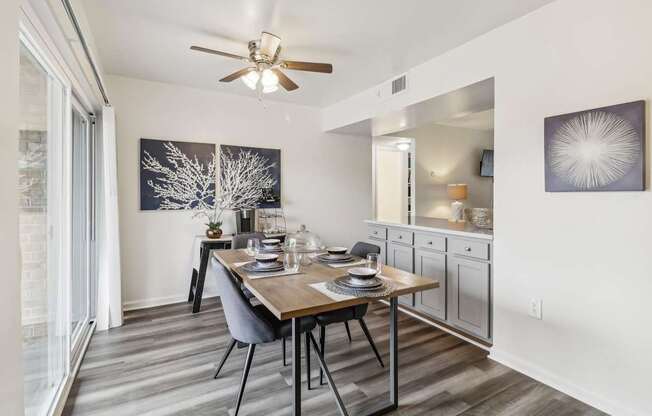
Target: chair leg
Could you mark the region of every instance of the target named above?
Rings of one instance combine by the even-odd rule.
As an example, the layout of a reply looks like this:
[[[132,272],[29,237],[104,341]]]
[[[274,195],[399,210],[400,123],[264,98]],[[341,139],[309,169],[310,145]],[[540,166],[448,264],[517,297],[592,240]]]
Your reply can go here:
[[[284,367],[287,366],[286,355],[286,339],[284,336],[282,339],[282,349],[283,361],[283,365]]]
[[[344,323],[346,330],[349,342],[350,344],[352,341],[350,330],[348,323],[348,321],[345,321]]]
[[[240,388],[238,395],[237,400],[234,416],[238,416],[239,409],[241,404],[246,383],[248,375],[251,365],[255,349],[256,344],[250,344],[249,347],[242,376]]]
[[[364,323],[364,319],[360,318],[358,321],[374,352],[382,368],[383,366],[384,368],[384,364],[379,353],[371,336],[365,322]]]
[[[217,370],[215,374],[214,379],[217,379],[218,376],[229,355],[233,349],[236,343],[236,339],[232,339],[219,364]]]
[[[310,356],[310,341],[308,333],[305,334],[306,356],[306,366],[307,386],[308,390],[311,390],[311,379],[310,375],[311,371],[310,367],[311,363]]]
[[[322,358],[325,359],[325,343],[326,333],[325,326],[320,326],[320,349]],[[320,366],[320,375],[319,382],[320,386],[324,384],[323,381],[323,368],[322,370]]]

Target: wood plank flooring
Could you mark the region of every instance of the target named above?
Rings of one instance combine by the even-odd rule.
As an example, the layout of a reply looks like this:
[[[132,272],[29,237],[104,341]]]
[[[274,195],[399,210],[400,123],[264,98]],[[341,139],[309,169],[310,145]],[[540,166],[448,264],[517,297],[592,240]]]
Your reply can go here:
[[[125,313],[125,326],[94,335],[64,410],[64,415],[156,415],[232,415],[246,349],[234,349],[218,380],[213,379],[215,368],[230,339],[219,301],[210,299],[203,302],[201,313],[192,315],[190,304],[177,304]],[[399,408],[394,415],[428,415],[524,415],[547,416],[603,415],[603,413],[510,369],[488,359],[485,351],[401,313],[399,319]],[[326,348],[327,362],[350,414],[354,415],[387,397],[388,381],[386,370],[379,366],[359,326],[351,322],[353,342],[349,344],[343,324],[328,327]],[[278,416],[291,414],[291,366],[283,367],[280,342],[257,347],[240,415]],[[314,389],[307,392],[304,373],[303,400],[304,414],[312,416],[339,415],[333,397],[327,386],[318,386],[318,365],[313,353],[312,376]],[[388,363],[388,308],[380,303],[370,306],[366,321],[384,360]],[[288,341],[288,363],[291,355]]]

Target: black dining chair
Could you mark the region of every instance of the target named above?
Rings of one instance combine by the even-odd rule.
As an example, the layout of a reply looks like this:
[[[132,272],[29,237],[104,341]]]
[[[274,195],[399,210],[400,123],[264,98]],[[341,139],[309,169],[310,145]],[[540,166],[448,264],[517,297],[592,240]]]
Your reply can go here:
[[[351,343],[351,336],[348,322],[355,319],[359,324],[367,339],[381,367],[385,366],[373,340],[366,324],[364,318],[368,310],[368,304],[362,304],[351,307],[327,312],[320,314],[315,317],[320,329],[320,349],[323,356],[325,350],[326,326],[337,323],[344,323],[349,341]],[[366,258],[368,254],[380,254],[380,247],[366,242],[357,242],[349,252],[356,257]],[[320,386],[323,382],[323,372],[320,368]]]
[[[217,378],[229,355],[237,343],[249,345],[236,404],[234,416],[237,416],[242,400],[245,387],[256,346],[260,344],[273,342],[292,335],[292,324],[291,320],[280,321],[269,310],[262,305],[252,306],[245,297],[237,285],[235,279],[228,270],[216,259],[212,259],[212,268],[214,269],[221,301],[229,332],[232,338],[219,364],[214,378]],[[299,325],[301,334],[311,331],[317,325],[313,317],[300,318]],[[306,333],[306,368],[308,387],[310,389],[310,339]]]

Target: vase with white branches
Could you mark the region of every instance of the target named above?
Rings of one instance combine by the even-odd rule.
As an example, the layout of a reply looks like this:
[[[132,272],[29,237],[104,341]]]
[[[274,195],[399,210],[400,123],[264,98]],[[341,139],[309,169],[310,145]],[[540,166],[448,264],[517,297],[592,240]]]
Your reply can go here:
[[[204,164],[197,157],[191,158],[169,141],[165,145],[167,162],[170,166],[163,165],[160,161],[146,152],[142,163],[144,169],[158,174],[156,181],[150,180],[146,183],[154,190],[154,196],[161,199],[160,210],[187,209],[196,211],[195,216],[202,216],[206,218],[208,228],[206,233],[209,238],[221,238],[222,217],[225,210],[243,210],[256,208],[263,198],[265,190],[273,187],[277,183],[270,171],[275,165],[262,156],[244,149],[235,155],[229,150],[220,152],[219,159],[214,153],[210,163]],[[219,177],[219,191],[216,196],[215,190],[217,165],[218,159],[220,168]]]

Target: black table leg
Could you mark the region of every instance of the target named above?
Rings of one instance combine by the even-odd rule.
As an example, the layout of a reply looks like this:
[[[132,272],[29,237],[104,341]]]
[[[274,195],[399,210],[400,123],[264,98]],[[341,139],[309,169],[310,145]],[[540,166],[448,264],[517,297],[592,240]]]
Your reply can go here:
[[[301,416],[301,344],[300,321],[301,318],[292,318],[292,373],[293,405],[293,416]]]
[[[397,298],[393,296],[390,300],[390,334],[389,338],[390,360],[390,385],[389,387],[390,401],[395,408],[398,408],[398,324],[397,317],[398,313],[397,304]]]
[[[198,271],[194,268],[193,267],[191,278],[191,283],[189,291],[188,302],[192,302],[194,299],[194,292],[197,280]]]
[[[207,267],[209,258],[210,250],[209,248],[202,245],[201,254],[200,264],[200,268],[197,276],[196,287],[194,296],[193,309],[193,313],[198,313],[200,310]]]

